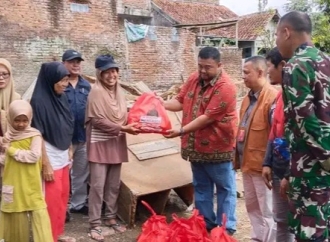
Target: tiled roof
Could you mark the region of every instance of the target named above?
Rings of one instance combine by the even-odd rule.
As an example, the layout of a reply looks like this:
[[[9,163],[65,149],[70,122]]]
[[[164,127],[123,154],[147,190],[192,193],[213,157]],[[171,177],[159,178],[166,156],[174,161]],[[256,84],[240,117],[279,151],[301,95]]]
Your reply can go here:
[[[223,19],[235,18],[237,15],[225,6],[219,5],[209,4],[194,2],[178,2],[171,0],[153,0],[153,3],[161,9],[165,13],[168,15],[178,23],[181,24],[199,24],[215,22],[221,21]]]
[[[240,16],[238,22],[238,39],[241,40],[252,41],[256,39],[262,30],[264,30],[267,24],[274,18],[280,18],[276,10],[268,10],[270,11],[261,12]],[[209,30],[208,34],[218,36],[230,38],[236,38],[236,26],[227,27],[210,31]]]

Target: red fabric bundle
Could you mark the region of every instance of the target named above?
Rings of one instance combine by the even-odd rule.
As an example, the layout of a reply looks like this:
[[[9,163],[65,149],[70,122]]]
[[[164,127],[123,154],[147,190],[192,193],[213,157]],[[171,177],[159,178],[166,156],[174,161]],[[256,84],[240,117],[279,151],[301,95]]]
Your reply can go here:
[[[192,215],[189,219],[179,218],[174,213],[173,217],[173,221],[170,225],[171,236],[169,242],[211,242],[211,240],[210,240],[206,229],[206,225],[203,217],[199,215],[199,214],[198,210],[194,210]]]
[[[169,240],[169,226],[166,221],[166,217],[165,216],[157,215],[154,211],[150,206],[149,204],[144,201],[140,201],[144,206],[148,208],[152,214],[152,215],[143,225],[141,234],[137,237],[137,242],[168,242]]]
[[[166,131],[171,129],[171,123],[168,116],[166,111],[161,102],[154,93],[144,93],[138,98],[130,110],[128,117],[128,124],[135,123],[139,124],[135,127],[141,130],[141,133],[157,133],[166,134]]]
[[[237,242],[237,240],[230,236],[226,231],[226,216],[227,215],[223,214],[222,222],[222,226],[221,227],[217,227],[213,229],[212,229],[210,237],[212,242]]]

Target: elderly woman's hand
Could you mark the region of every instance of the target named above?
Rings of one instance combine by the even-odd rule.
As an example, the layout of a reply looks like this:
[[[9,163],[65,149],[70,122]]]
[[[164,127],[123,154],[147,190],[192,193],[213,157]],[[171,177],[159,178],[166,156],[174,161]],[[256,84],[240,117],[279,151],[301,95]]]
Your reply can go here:
[[[140,129],[133,127],[137,125],[137,123],[133,123],[131,124],[127,124],[129,125],[122,126],[121,131],[134,135],[140,134],[139,133]]]

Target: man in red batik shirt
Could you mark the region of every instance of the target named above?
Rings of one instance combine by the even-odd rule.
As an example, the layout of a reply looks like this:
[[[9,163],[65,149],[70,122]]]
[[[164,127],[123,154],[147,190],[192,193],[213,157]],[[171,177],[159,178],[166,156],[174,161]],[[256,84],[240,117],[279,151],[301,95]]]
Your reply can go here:
[[[193,179],[195,202],[196,207],[204,217],[209,231],[222,223],[222,214],[225,213],[228,219],[226,226],[227,232],[232,235],[236,230],[236,189],[235,172],[232,164],[238,118],[236,108],[236,87],[231,81],[229,77],[222,69],[220,59],[220,54],[217,48],[210,47],[206,47],[200,50],[198,57],[198,71],[192,74],[185,83],[177,97],[171,100],[164,102],[164,106],[167,110],[175,112],[179,111],[183,111],[182,126],[181,130],[170,130],[166,138],[172,138],[181,136],[182,140],[181,149],[182,158],[192,163],[191,164]],[[215,215],[214,211],[213,203],[214,195],[214,185],[216,186],[217,202],[217,211]]]

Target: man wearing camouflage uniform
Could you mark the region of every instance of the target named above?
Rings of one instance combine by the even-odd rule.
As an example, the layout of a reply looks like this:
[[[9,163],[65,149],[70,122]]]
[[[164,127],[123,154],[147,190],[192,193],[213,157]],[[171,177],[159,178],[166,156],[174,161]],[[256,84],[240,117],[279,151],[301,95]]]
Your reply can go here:
[[[286,190],[289,198],[289,227],[298,242],[303,241],[328,241],[329,233],[330,209],[330,174],[325,166],[329,164],[330,152],[330,59],[323,53],[311,44],[312,23],[308,15],[297,11],[293,11],[283,16],[278,25],[276,34],[277,36],[276,43],[283,57],[290,58],[284,69],[283,88],[284,109],[286,121],[285,133],[290,145],[291,159],[291,171],[281,183],[281,191],[285,196]],[[289,186],[287,191],[287,181],[289,181]]]

